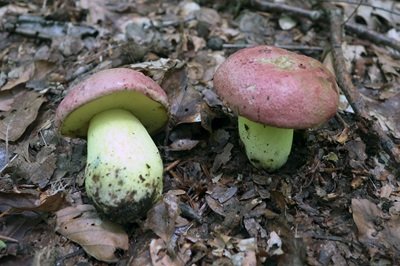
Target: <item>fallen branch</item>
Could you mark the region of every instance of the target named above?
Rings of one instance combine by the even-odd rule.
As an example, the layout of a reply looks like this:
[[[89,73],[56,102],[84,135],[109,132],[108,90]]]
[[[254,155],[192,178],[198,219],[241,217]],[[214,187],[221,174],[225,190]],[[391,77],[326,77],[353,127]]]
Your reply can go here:
[[[384,132],[376,120],[370,119],[365,107],[364,101],[360,94],[353,84],[350,76],[346,68],[345,60],[342,49],[342,34],[343,30],[342,26],[343,16],[341,10],[329,4],[326,4],[326,9],[329,14],[330,28],[330,39],[332,48],[332,52],[334,60],[334,65],[336,76],[338,83],[355,113],[358,116],[362,126],[366,128],[372,128],[373,131],[379,139],[383,149],[391,158],[395,163],[400,165],[400,151],[389,136]]]
[[[290,14],[307,18],[314,21],[321,20],[326,20],[326,17],[323,16],[323,12],[319,10],[308,10],[284,4],[274,3],[268,2],[264,0],[251,0],[250,5],[255,8],[262,11],[269,11],[282,12]],[[400,43],[394,39],[386,36],[375,31],[370,30],[365,27],[354,24],[349,23],[345,23],[344,27],[347,32],[354,34],[359,37],[366,39],[376,44],[381,44],[386,45],[400,52]]]
[[[351,24],[347,23],[346,25],[345,23],[345,28],[348,32],[353,33],[359,37],[362,38],[366,39],[376,44],[380,44],[388,46],[398,51],[400,51],[400,42],[399,42],[394,39],[378,33],[374,31],[370,30],[363,26],[360,26],[355,24]]]
[[[311,20],[317,20],[321,18],[323,14],[323,12],[315,10],[308,10],[293,6],[284,4],[276,3],[269,2],[261,0],[251,0],[250,5],[262,11],[268,11],[283,12],[298,16],[305,17]]]

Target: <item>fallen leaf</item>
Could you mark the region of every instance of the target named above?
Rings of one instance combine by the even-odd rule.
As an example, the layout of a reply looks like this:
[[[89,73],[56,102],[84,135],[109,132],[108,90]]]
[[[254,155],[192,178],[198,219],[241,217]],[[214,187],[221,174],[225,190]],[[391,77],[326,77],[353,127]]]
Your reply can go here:
[[[109,221],[100,219],[95,209],[92,205],[80,205],[73,207],[68,207],[61,210],[56,213],[57,218],[56,223],[56,231],[79,245],[91,256],[92,256],[98,260],[108,262],[117,262],[120,258],[121,251],[126,252],[129,247],[129,241],[128,236],[122,227]]]
[[[19,139],[26,130],[27,127],[36,119],[40,106],[46,101],[44,97],[40,94],[36,92],[32,91],[23,91],[15,95],[14,102],[10,111],[1,114],[4,118],[0,122],[0,139],[5,140],[11,141],[15,141]]]
[[[389,198],[393,191],[393,187],[391,185],[387,184],[383,186],[382,187],[380,191],[380,196],[381,198],[385,198],[389,199]]]
[[[34,161],[27,161],[26,158],[30,158],[32,156],[24,156],[24,154],[20,154],[9,166],[12,171],[21,178],[29,181],[34,184],[39,186],[39,188],[44,188],[48,183],[54,172],[56,168],[57,155],[55,152],[55,145],[49,145],[43,147],[37,154]],[[22,144],[26,145],[25,143]]]
[[[213,199],[217,200],[222,204],[226,202],[230,199],[236,194],[238,189],[236,186],[228,187],[217,186],[213,188],[212,191],[206,192],[209,194],[210,194]]]
[[[279,25],[282,30],[289,30],[295,27],[297,24],[296,19],[295,21],[292,17],[285,15],[284,15],[280,17],[278,23],[279,21]]]
[[[99,23],[106,23],[107,21],[106,19],[110,16],[110,12],[107,7],[107,1],[101,0],[87,1],[89,0],[83,0],[79,2],[78,2],[81,9],[88,11],[87,20],[88,24],[91,25],[95,25]]]
[[[150,244],[150,253],[152,264],[152,266],[184,266],[189,261],[190,257],[190,251],[189,249],[185,250],[182,250],[178,255],[174,256],[169,255],[167,251],[167,248],[165,242],[161,239],[153,239]]]
[[[167,72],[166,72],[163,80],[161,86],[167,93],[170,104],[170,111],[174,126],[175,125],[184,124],[201,123],[201,125],[204,129],[209,130],[212,119],[211,110],[203,100],[203,95],[192,86],[193,85],[188,84],[188,78],[186,70],[183,66],[179,66],[179,67],[171,69]]]
[[[0,206],[5,206],[9,208],[8,210],[9,212],[22,211],[32,211],[53,212],[59,210],[65,202],[65,196],[64,192],[58,192],[55,194],[50,194],[47,192],[30,191],[32,192],[19,192],[21,193],[13,192],[0,192]]]
[[[43,217],[41,215],[30,212],[23,215],[12,215],[0,218],[0,221],[2,225],[0,228],[0,236],[6,236],[10,240],[5,240],[7,246],[4,250],[0,248],[0,265],[35,265],[30,262],[33,257],[26,254],[26,256],[20,254],[25,251],[26,253],[26,248],[23,248],[33,243],[30,240],[32,236],[34,231],[38,228],[43,221]],[[6,257],[13,257],[13,261],[6,262]],[[25,257],[25,260],[20,261],[14,259],[18,257],[19,258]],[[38,243],[37,239],[34,240]]]
[[[376,117],[381,127],[386,131],[393,135],[395,138],[400,139],[400,109],[398,106],[400,99],[400,93],[397,94],[389,98],[384,101],[379,101],[373,100],[369,101],[368,109],[370,115]]]
[[[380,24],[379,20],[376,17],[386,21],[386,23],[394,27],[400,23],[400,15],[398,15],[393,12],[387,12],[390,10],[394,10],[397,1],[385,0],[367,0],[363,1],[361,5],[353,5],[355,4],[344,2],[346,1],[335,3],[342,7],[346,16],[346,19],[350,19],[351,22],[356,23],[356,20],[361,20],[371,29],[377,29]],[[380,8],[374,8],[378,6]]]
[[[0,94],[0,111],[2,112],[11,110],[12,106],[12,105],[14,102],[14,94],[10,91],[1,91]]]
[[[281,247],[282,247],[282,241],[278,234],[274,231],[272,231],[267,242],[267,252],[271,254],[272,255],[281,255],[284,253]]]
[[[177,139],[170,144],[168,149],[171,151],[186,151],[191,150],[195,147],[196,147],[199,142],[198,140],[184,139]]]
[[[225,217],[226,215],[225,211],[224,210],[223,205],[216,200],[211,197],[212,196],[206,195],[205,197],[207,204],[210,208],[212,210],[216,213],[220,215]]]
[[[399,254],[400,250],[400,219],[397,214],[389,217],[373,203],[367,199],[352,199],[351,203],[351,207],[353,214],[353,219],[357,227],[359,241],[363,243],[366,247],[381,250],[386,249],[390,250],[395,254]]]
[[[179,199],[173,194],[168,193],[164,195],[162,202],[160,201],[148,212],[146,221],[145,222],[145,227],[150,229],[158,236],[168,245],[174,232],[175,228],[175,223],[180,213],[179,204]]]
[[[130,68],[142,72],[150,77],[154,80],[159,83],[163,83],[165,78],[167,79],[170,75],[174,76],[175,71],[179,71],[182,70],[185,63],[182,61],[177,59],[161,58],[159,60],[142,62],[130,65]],[[180,80],[169,80],[172,82],[178,81]],[[161,87],[164,88],[165,84]]]
[[[211,171],[212,173],[216,173],[221,167],[227,163],[228,163],[231,158],[231,151],[233,147],[233,144],[229,143],[227,143],[222,152],[216,155],[212,166]]]
[[[14,69],[13,71],[8,74],[9,78],[8,82],[0,89],[2,91],[4,91],[12,89],[17,86],[25,83],[32,78],[35,72],[35,65],[36,64],[32,63],[30,64],[24,65]]]

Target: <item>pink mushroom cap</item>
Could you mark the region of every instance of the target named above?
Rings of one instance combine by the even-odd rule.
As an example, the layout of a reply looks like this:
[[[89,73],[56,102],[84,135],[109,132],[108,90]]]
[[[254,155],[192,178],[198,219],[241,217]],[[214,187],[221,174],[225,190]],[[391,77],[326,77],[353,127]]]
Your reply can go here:
[[[232,109],[236,114],[256,122],[276,127],[297,129],[310,128],[323,123],[333,116],[337,111],[339,99],[339,90],[333,74],[318,61],[312,58],[294,53],[287,50],[269,46],[258,46],[242,49],[228,57],[226,61],[220,65],[214,76],[214,87],[217,93],[226,105]]]
[[[103,70],[96,73],[71,88],[56,110],[55,123],[62,134],[72,137],[85,137],[91,118],[95,115],[106,110],[117,109],[122,109],[127,110],[137,117],[151,134],[161,129],[168,122],[168,99],[164,90],[154,81],[140,72],[126,68],[112,68],[114,69]]]

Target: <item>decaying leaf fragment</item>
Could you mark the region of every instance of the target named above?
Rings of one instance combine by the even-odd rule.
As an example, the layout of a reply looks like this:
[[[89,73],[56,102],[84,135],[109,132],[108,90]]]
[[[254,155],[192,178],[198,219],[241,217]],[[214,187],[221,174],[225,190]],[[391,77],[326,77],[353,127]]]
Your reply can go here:
[[[367,199],[352,199],[351,206],[353,214],[353,219],[357,227],[359,241],[370,248],[383,249],[388,249],[398,255],[400,251],[400,220],[397,214],[389,217],[372,202]]]
[[[63,192],[59,192],[50,196],[47,192],[39,192],[35,191],[27,192],[19,192],[21,193],[13,192],[0,192],[0,207],[4,206],[8,208],[8,212],[31,211],[51,212],[59,210],[63,203],[64,203],[65,195]]]
[[[163,198],[163,200],[158,203],[148,212],[147,219],[145,223],[145,226],[153,231],[157,235],[165,242],[168,243],[173,235],[175,228],[175,223],[180,213],[179,204],[179,200],[176,196],[171,193],[167,193]]]
[[[57,217],[56,231],[79,245],[90,255],[99,260],[107,262],[118,262],[120,251],[126,251],[129,247],[129,241],[128,236],[121,226],[118,225],[105,220],[100,219],[95,209],[92,205],[77,205],[79,206],[64,208],[56,213]]]
[[[19,139],[25,131],[28,126],[36,119],[40,106],[45,102],[45,98],[40,94],[36,92],[32,91],[23,91],[16,95],[12,104],[12,109],[9,111],[2,114],[5,118],[0,121],[0,139],[5,140],[11,141],[15,141]]]

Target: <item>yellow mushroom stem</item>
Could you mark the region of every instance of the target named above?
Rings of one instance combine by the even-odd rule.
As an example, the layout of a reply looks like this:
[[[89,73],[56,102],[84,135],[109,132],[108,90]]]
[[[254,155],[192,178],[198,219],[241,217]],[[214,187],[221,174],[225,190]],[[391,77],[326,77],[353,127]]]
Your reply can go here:
[[[285,165],[291,150],[293,138],[293,129],[280,128],[264,125],[250,120],[239,115],[238,120],[239,136],[244,145],[247,157],[255,167],[270,171],[274,171]]]
[[[99,113],[91,119],[87,137],[87,163],[85,175],[85,183],[87,194],[98,208],[114,220],[125,223],[132,222],[139,217],[143,217],[155,201],[160,197],[162,190],[163,163],[157,147],[141,122],[130,112],[120,109],[114,109]]]

